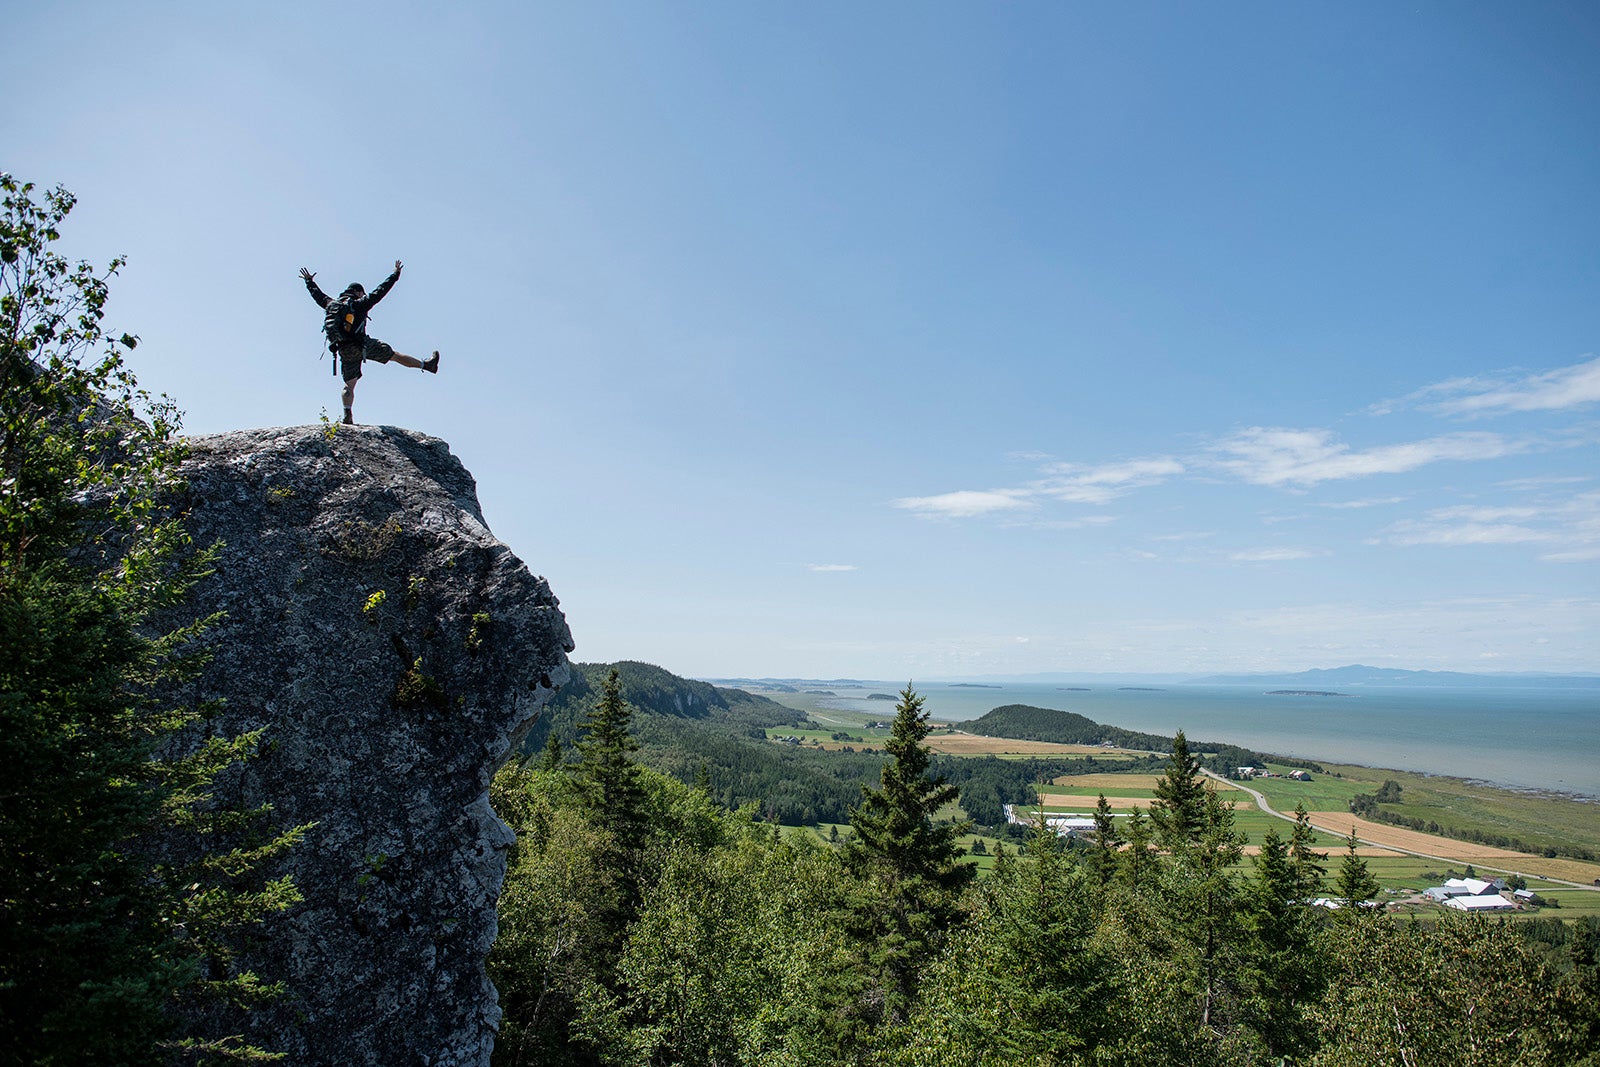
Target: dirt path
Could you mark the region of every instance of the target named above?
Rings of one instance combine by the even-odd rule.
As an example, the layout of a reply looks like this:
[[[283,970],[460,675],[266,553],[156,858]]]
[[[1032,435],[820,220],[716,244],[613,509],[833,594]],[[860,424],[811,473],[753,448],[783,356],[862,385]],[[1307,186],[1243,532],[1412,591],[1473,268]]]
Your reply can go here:
[[[1318,830],[1344,838],[1354,826],[1358,842],[1395,852],[1446,863],[1472,863],[1476,869],[1505,874],[1530,875],[1576,889],[1600,892],[1600,886],[1542,872],[1559,871],[1578,878],[1596,869],[1575,860],[1551,859],[1449,839],[1369,821],[1347,812],[1312,812],[1308,814],[1311,825]],[[1293,823],[1294,817],[1273,809],[1263,794],[1247,785],[1229,781],[1205,769],[1204,774],[1217,781],[1250,794],[1262,811]],[[1483,859],[1501,862],[1519,861],[1521,866],[1495,866],[1476,858],[1480,853],[1491,853]]]

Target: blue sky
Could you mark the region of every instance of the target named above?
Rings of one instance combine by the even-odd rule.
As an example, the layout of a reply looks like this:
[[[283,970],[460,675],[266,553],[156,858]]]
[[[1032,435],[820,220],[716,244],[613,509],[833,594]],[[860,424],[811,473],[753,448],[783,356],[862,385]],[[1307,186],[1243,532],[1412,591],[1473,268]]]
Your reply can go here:
[[[109,320],[143,337],[134,369],[186,409],[189,432],[312,422],[339,403],[297,267],[309,266],[329,290],[408,264],[371,328],[404,352],[444,352],[438,378],[377,366],[361,381],[356,417],[440,435],[475,473],[489,525],[556,589],[584,660],[645,659],[687,675],[922,677],[1038,672],[1276,670],[1355,663],[1456,670],[1600,670],[1600,137],[1600,11],[1591,4],[780,4],[739,2],[663,4],[31,4],[9,14],[0,49],[13,96],[0,121],[0,168],[78,194],[66,251],[97,260],[128,254]]]

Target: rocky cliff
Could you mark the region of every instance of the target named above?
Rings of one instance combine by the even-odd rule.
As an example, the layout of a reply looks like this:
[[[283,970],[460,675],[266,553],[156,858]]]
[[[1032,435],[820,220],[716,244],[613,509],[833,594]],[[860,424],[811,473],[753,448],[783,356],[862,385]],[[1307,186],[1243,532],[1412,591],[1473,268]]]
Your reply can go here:
[[[184,471],[190,532],[198,544],[224,543],[216,576],[203,583],[191,608],[226,614],[204,638],[213,655],[194,697],[226,699],[221,730],[267,729],[261,754],[223,784],[236,800],[273,804],[279,825],[316,824],[286,863],[305,901],[271,923],[251,963],[264,976],[287,980],[289,993],[250,1015],[248,1036],[282,1051],[294,1065],[487,1065],[499,1012],[483,963],[496,931],[496,906],[512,835],[488,805],[489,780],[567,676],[571,636],[551,589],[485,528],[470,475],[441,440],[389,427],[256,429],[193,439]]]

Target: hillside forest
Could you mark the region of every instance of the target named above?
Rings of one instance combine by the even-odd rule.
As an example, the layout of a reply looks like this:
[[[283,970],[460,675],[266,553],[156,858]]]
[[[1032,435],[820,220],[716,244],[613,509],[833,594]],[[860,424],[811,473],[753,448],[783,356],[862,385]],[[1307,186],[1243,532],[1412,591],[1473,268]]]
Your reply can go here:
[[[1115,824],[1102,796],[1095,835],[1071,842],[1040,825],[980,880],[955,839],[966,827],[948,814],[959,790],[933,767],[921,697],[903,690],[874,786],[860,787],[838,840],[784,827],[756,800],[730,811],[704,762],[686,781],[638,763],[642,748],[618,668],[608,669],[567,747],[553,729],[540,753],[497,776],[493,800],[518,835],[501,907],[501,934],[489,960],[504,1012],[496,1064],[870,1064],[899,1065],[1600,1064],[1600,946],[1594,922],[1512,924],[1462,914],[1398,921],[1369,905],[1378,890],[1351,838],[1343,855],[1316,852],[1303,810],[1284,835],[1272,830],[1247,860],[1230,805],[1207,785],[1183,735],[1174,738],[1149,812]],[[1336,911],[1309,904],[1327,894],[1345,901]],[[664,690],[643,685],[641,703]]]

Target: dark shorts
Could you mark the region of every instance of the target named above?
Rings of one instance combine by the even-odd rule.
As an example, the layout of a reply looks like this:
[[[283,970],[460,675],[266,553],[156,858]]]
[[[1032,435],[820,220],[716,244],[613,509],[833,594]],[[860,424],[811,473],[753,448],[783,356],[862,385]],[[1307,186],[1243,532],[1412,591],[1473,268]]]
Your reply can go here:
[[[362,341],[340,346],[339,353],[342,376],[345,381],[351,381],[362,377],[361,365],[363,361],[386,363],[390,361],[394,354],[392,347],[386,343],[371,337],[366,337]]]

